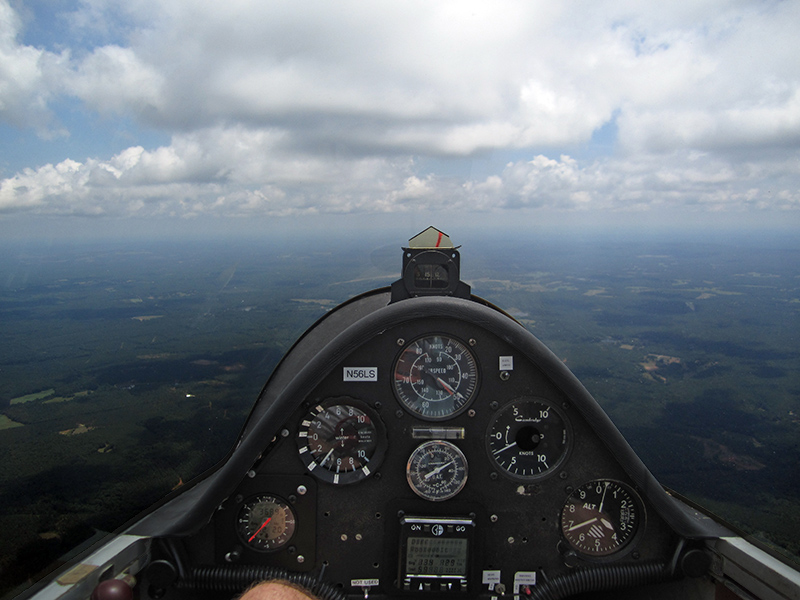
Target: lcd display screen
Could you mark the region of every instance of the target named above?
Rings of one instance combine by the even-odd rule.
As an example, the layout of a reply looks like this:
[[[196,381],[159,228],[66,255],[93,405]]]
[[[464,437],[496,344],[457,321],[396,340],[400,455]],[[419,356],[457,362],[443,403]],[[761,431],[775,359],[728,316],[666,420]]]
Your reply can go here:
[[[407,541],[405,567],[406,575],[431,576],[466,576],[468,539],[458,538],[409,537]]]

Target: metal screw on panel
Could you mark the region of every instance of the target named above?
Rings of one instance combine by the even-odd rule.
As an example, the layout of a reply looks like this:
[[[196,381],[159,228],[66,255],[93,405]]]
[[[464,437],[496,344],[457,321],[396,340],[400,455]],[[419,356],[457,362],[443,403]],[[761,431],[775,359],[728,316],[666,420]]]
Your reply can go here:
[[[490,517],[490,521],[493,523],[497,522],[498,521],[498,517],[496,514],[492,514]]]
[[[235,503],[238,504],[243,502],[243,496],[241,495],[237,495],[234,500]]]
[[[303,555],[298,555],[297,558],[297,562],[301,564],[304,563],[305,559]]]
[[[565,493],[569,495],[571,495],[574,490],[574,487],[572,486],[566,486],[565,489]]]
[[[496,472],[492,472],[491,474],[490,472],[490,479],[495,480],[497,479],[498,475]]]
[[[473,347],[477,344],[477,341],[475,339],[471,338],[468,342],[470,346],[474,346]]]
[[[361,541],[363,539],[361,534],[359,533],[355,535],[355,539],[358,541]]]
[[[491,410],[496,410],[498,407],[499,406],[497,401],[494,401],[490,402],[489,406]]]
[[[297,498],[294,494],[290,494],[287,499],[292,504],[296,503],[297,499]]]
[[[242,550],[238,546],[229,552],[225,556],[225,561],[230,563],[237,562],[241,558]]]
[[[577,554],[574,551],[570,550],[565,552],[563,556],[564,564],[569,567],[576,567],[579,561]]]
[[[255,470],[250,470],[246,473],[249,478],[253,478],[257,475],[256,474]]]
[[[405,340],[402,338],[398,338],[396,343],[397,343],[398,346],[402,346],[405,344]]]
[[[559,473],[559,477],[563,480],[567,479],[568,475],[566,471],[563,471]]]
[[[563,402],[562,404],[562,408],[565,410],[569,409],[569,403],[567,402]]]
[[[508,381],[510,378],[510,373],[507,371],[502,371],[500,374],[500,379],[503,381]]]
[[[290,434],[290,433],[288,429],[283,429],[281,432],[281,436],[285,438],[289,436]]]
[[[299,485],[296,490],[299,495],[301,495],[301,496],[306,494],[308,490],[307,490],[306,486],[302,485]]]
[[[631,557],[635,560],[637,560],[640,558],[640,554],[639,551],[634,551],[631,553]]]
[[[514,544],[515,542],[515,541],[514,537],[510,536],[507,538],[507,542],[510,544]]]
[[[473,409],[469,409],[468,414],[469,417],[471,418],[475,416],[476,415],[476,411]]]
[[[342,542],[347,541],[348,537],[347,534],[341,534],[340,538]]]
[[[403,411],[398,409],[395,414],[396,418],[402,418],[403,414]]]

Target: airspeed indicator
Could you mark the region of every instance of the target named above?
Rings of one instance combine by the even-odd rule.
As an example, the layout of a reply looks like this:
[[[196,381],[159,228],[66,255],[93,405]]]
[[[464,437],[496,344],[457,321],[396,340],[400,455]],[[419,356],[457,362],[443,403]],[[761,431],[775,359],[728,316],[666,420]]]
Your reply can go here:
[[[394,392],[400,402],[408,411],[422,419],[432,421],[448,419],[463,412],[474,398],[478,384],[478,368],[475,358],[465,344],[454,338],[441,335],[430,335],[415,340],[406,346],[396,360],[393,372]]]

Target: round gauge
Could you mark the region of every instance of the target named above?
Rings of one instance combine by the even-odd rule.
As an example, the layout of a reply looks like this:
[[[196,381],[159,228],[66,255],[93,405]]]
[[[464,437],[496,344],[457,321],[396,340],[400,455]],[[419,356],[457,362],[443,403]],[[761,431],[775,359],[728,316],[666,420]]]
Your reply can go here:
[[[463,488],[467,479],[467,463],[465,455],[458,447],[448,441],[432,440],[420,445],[413,451],[407,463],[406,472],[408,482],[413,491],[424,499],[432,501],[444,501],[457,495]]]
[[[494,416],[487,433],[487,449],[492,462],[505,474],[515,479],[526,480],[540,479],[550,475],[563,464],[567,456],[571,442],[571,429],[568,421],[561,411],[544,399],[532,398],[515,399],[500,409]]]
[[[335,484],[348,484],[364,479],[373,473],[381,465],[387,444],[384,426],[378,414],[364,403],[348,398],[329,400],[315,406],[301,422],[297,439],[300,458],[308,470],[320,480]]]
[[[450,418],[465,410],[475,395],[478,384],[478,368],[474,357],[465,344],[451,337],[437,335],[421,337],[407,345],[396,360],[393,377],[395,394],[404,407],[413,414],[425,420],[436,421]]]
[[[644,519],[644,510],[640,500],[632,488],[620,482],[612,480],[595,480],[582,485],[569,496],[561,512],[561,530],[569,545],[580,553],[594,557],[604,557],[620,551],[633,540],[640,524]]]
[[[267,552],[277,550],[285,546],[290,540],[296,529],[296,516],[288,504],[276,496],[270,495],[259,495],[246,502],[240,510],[237,520],[237,532],[242,541],[251,549]]]

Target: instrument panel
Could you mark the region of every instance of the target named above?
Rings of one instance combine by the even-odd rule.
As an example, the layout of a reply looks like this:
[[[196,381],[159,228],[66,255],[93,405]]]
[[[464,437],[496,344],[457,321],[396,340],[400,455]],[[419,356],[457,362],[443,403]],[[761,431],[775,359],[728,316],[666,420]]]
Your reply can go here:
[[[214,562],[277,566],[299,572],[324,570],[326,579],[352,594],[366,588],[374,594],[402,595],[432,592],[481,593],[502,585],[508,590],[539,573],[555,576],[577,566],[665,559],[675,535],[653,511],[598,434],[547,374],[508,342],[475,324],[454,318],[425,318],[389,327],[348,354],[297,406],[274,440],[264,440],[265,450],[258,463],[214,518]]]

